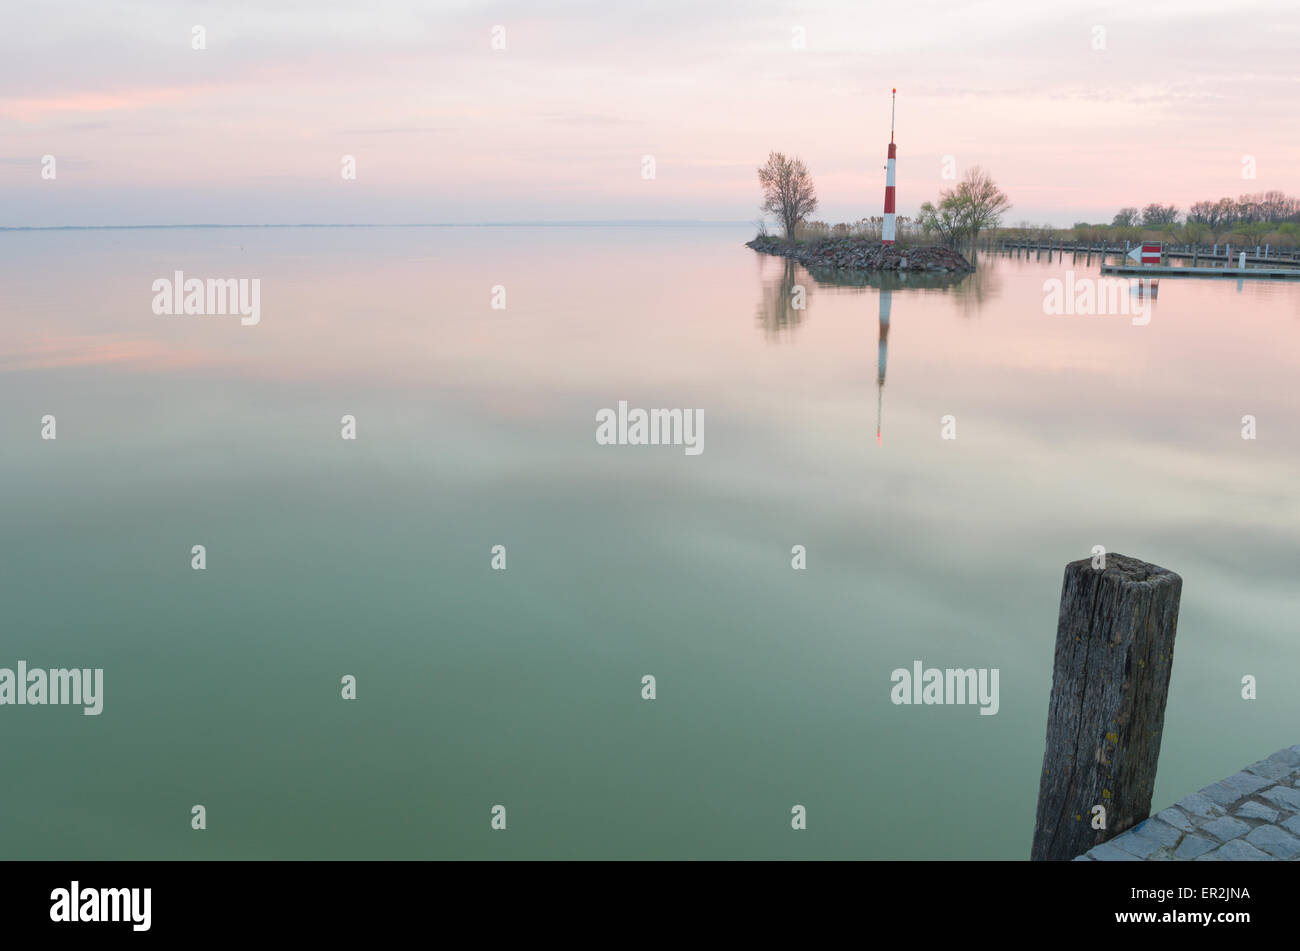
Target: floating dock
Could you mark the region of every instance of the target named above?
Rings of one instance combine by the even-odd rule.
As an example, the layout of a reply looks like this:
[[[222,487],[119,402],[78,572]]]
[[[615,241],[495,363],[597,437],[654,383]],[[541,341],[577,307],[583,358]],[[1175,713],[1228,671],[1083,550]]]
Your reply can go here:
[[[1300,280],[1300,269],[1253,267],[1189,267],[1146,265],[1101,265],[1102,274],[1126,275],[1144,277],[1219,277]]]

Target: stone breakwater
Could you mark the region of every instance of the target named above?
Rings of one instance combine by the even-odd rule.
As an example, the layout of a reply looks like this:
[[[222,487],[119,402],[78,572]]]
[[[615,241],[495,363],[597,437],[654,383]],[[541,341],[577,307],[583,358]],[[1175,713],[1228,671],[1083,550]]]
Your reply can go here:
[[[916,272],[967,272],[975,269],[959,252],[937,246],[914,247],[884,246],[877,240],[861,238],[832,238],[810,243],[790,244],[778,238],[762,237],[746,242],[747,246],[757,251],[793,258],[807,268]]]
[[[1244,861],[1300,861],[1300,745],[1281,750],[1227,778],[1185,798],[1125,832],[1077,857],[1074,861]]]

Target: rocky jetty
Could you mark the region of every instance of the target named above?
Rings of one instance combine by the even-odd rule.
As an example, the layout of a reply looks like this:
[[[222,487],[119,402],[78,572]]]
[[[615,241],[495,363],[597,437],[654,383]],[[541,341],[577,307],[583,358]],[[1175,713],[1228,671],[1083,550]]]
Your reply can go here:
[[[761,237],[747,242],[747,246],[757,251],[792,258],[809,269],[840,269],[862,271],[945,272],[969,272],[975,269],[959,252],[939,246],[911,247],[883,246],[878,239],[856,238],[831,238],[814,242],[791,244],[776,237]]]

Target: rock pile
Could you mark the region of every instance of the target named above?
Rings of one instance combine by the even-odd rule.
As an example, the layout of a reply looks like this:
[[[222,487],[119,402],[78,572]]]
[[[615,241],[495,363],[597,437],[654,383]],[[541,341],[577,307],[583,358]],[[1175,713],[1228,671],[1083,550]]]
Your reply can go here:
[[[809,268],[829,268],[871,271],[944,272],[975,270],[959,252],[939,246],[912,247],[884,246],[877,240],[862,238],[833,238],[810,243],[790,244],[778,238],[766,237],[752,240],[746,244],[756,251],[790,257]]]

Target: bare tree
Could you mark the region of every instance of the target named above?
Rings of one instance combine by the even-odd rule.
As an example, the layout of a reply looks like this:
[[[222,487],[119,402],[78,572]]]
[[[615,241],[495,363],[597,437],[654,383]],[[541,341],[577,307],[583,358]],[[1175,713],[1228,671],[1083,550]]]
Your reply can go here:
[[[1179,210],[1177,206],[1171,205],[1162,205],[1158,203],[1152,203],[1145,206],[1142,213],[1141,224],[1145,226],[1151,227],[1169,224],[1177,224],[1179,216]]]
[[[937,233],[946,245],[955,248],[963,240],[969,240],[972,246],[982,230],[997,227],[1002,215],[1011,207],[1010,199],[981,167],[975,166],[968,170],[962,181],[954,188],[943,191],[938,206],[928,201],[921,206],[919,221],[921,228],[928,233]]]
[[[1140,221],[1140,213],[1137,207],[1129,207],[1121,208],[1114,218],[1111,225],[1113,227],[1128,228],[1138,225]]]
[[[787,240],[793,240],[800,221],[817,208],[817,200],[812,180],[802,160],[797,158],[789,158],[778,152],[771,152],[765,165],[758,169],[759,182],[764,194],[764,201],[760,208],[763,212],[773,214],[781,220]]]
[[[973,245],[982,230],[997,227],[1002,215],[1011,207],[1010,199],[996,184],[989,173],[977,165],[968,170],[954,192],[961,206],[961,222]]]
[[[1224,224],[1222,211],[1217,203],[1213,201],[1202,201],[1191,204],[1186,219],[1188,224],[1204,224],[1212,231],[1216,231]]]

